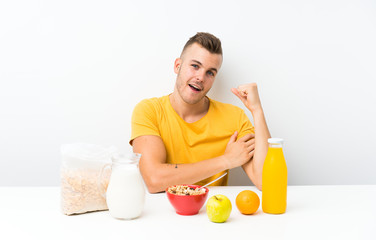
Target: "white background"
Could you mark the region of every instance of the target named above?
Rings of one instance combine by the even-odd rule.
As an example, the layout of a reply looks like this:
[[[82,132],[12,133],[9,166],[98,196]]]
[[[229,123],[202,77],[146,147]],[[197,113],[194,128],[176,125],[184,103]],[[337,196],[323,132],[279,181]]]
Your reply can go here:
[[[238,99],[230,92],[230,88],[249,82],[257,82],[268,123],[272,136],[285,138],[284,150],[289,172],[289,185],[316,184],[376,184],[375,134],[376,40],[376,2],[371,0],[267,1],[201,1],[122,1],[91,1],[87,0],[43,1],[14,0],[0,2],[0,185],[47,186],[59,185],[60,147],[62,143],[84,142],[115,146],[124,151],[129,150],[130,122],[132,110],[136,103],[145,98],[162,96],[172,92],[175,79],[173,63],[187,40],[198,31],[211,32],[222,40],[224,55],[222,69],[210,94],[211,98],[243,107]],[[235,169],[230,176],[230,185],[250,184],[240,169]]]

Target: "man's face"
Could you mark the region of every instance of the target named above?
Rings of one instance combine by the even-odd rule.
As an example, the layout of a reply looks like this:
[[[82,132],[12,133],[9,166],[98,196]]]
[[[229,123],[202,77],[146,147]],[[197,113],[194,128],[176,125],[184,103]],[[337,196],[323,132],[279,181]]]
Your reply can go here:
[[[194,104],[200,102],[211,88],[213,83],[222,63],[222,56],[219,54],[213,54],[211,53],[200,45],[196,43],[188,47],[184,52],[180,58],[176,59],[174,69],[177,74],[176,85],[176,89],[183,101],[189,104]]]

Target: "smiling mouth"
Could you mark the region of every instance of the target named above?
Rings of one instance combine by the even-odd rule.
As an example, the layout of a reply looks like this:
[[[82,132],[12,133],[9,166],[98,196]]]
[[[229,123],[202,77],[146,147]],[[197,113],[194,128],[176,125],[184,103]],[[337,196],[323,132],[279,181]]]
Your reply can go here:
[[[193,90],[197,92],[201,91],[203,90],[199,87],[195,85],[189,84],[188,84],[192,90]]]

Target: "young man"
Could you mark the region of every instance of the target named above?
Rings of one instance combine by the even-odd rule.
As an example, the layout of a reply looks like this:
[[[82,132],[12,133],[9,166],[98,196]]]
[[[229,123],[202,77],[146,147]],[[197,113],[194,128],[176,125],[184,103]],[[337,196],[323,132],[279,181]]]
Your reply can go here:
[[[254,128],[242,109],[232,105],[223,103],[210,99],[206,95],[211,88],[222,63],[222,52],[220,39],[208,33],[196,33],[186,44],[179,58],[175,59],[174,70],[177,75],[174,91],[170,95],[157,98],[146,99],[142,101],[135,107],[132,117],[132,134],[130,142],[135,152],[142,154],[139,167],[149,192],[154,193],[164,191],[169,186],[179,184],[195,184],[202,185],[215,179],[230,169],[241,166],[257,188],[261,190],[262,169],[268,146],[267,141],[270,135],[264,116],[257,89],[257,85],[253,83],[240,86],[231,90],[244,104],[251,112],[254,119]],[[211,185],[227,185],[228,175],[226,176]]]

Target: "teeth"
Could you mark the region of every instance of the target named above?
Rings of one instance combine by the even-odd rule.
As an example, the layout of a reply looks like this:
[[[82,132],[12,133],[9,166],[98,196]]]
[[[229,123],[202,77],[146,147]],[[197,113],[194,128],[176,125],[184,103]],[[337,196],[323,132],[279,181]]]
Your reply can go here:
[[[201,91],[201,89],[193,85],[190,84],[188,85],[195,89],[199,91]]]

